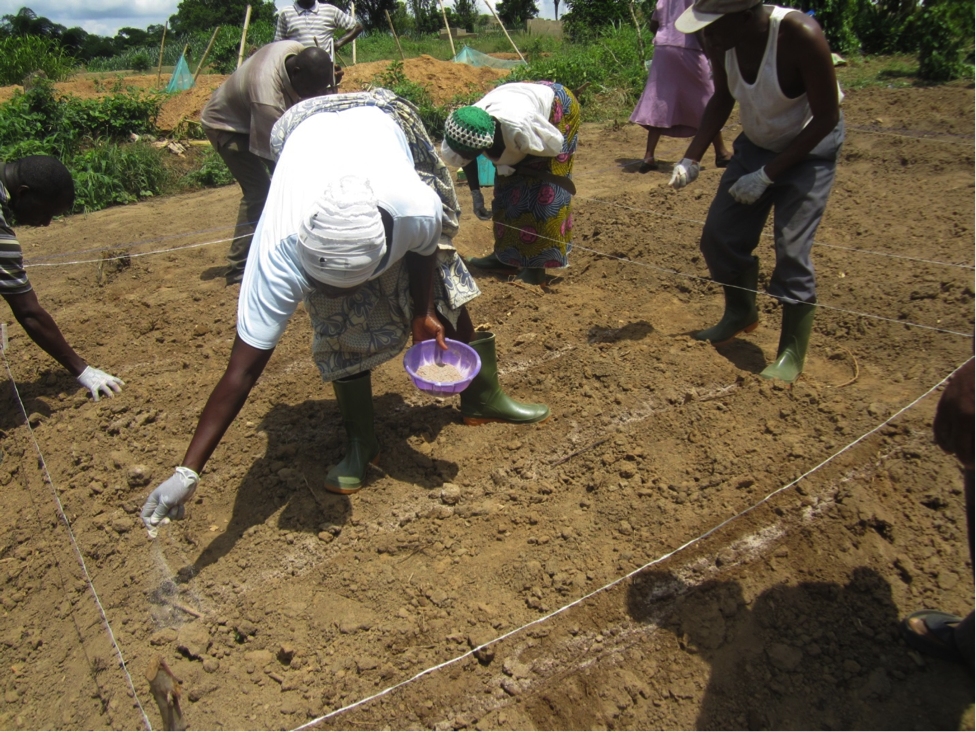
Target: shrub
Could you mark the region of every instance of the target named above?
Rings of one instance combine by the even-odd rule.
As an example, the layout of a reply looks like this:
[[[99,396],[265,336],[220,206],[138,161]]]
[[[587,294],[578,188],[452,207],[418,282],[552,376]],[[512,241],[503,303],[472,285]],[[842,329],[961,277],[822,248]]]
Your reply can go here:
[[[207,148],[202,156],[202,160],[198,168],[190,172],[183,177],[183,185],[188,188],[211,187],[218,187],[232,184],[236,181],[221,157],[211,148]]]
[[[41,70],[50,80],[61,81],[68,77],[74,70],[75,64],[59,45],[49,39],[36,36],[12,36],[0,39],[0,84],[5,85],[21,84],[25,76],[35,71]]]
[[[593,95],[608,94],[611,89],[617,89],[611,105],[599,104],[583,108],[584,120],[593,121],[611,118],[625,111],[636,102],[646,83],[646,70],[637,46],[635,29],[627,26],[616,28],[611,26],[603,29],[592,43],[568,43],[561,53],[533,58],[527,66],[516,67],[512,76],[518,80],[547,80],[557,82],[574,91],[588,82],[592,85],[586,94]],[[650,50],[650,39],[645,37],[645,47]]]
[[[130,67],[132,70],[142,72],[147,71],[151,68],[152,64],[149,54],[144,51],[140,51],[132,55],[130,63]]]
[[[100,144],[75,155],[65,162],[75,180],[76,196],[74,211],[79,212],[95,211],[112,205],[130,203],[139,199],[161,194],[169,181],[169,176],[163,164],[161,152],[149,145],[136,143],[124,145]]]
[[[946,81],[972,74],[972,67],[963,61],[964,55],[972,51],[974,15],[974,4],[969,0],[943,0],[923,6],[917,24],[917,33],[919,40],[919,73],[922,78],[934,81]]]
[[[104,97],[84,100],[67,96],[57,96],[50,81],[42,81],[34,87],[22,93],[16,93],[12,99],[0,106],[0,149],[29,140],[42,140],[52,154],[64,158],[74,153],[86,139],[125,139],[131,133],[155,132],[155,122],[161,103],[162,96],[140,92],[114,94]]]
[[[373,78],[373,84],[386,88],[415,105],[422,121],[430,136],[438,139],[443,137],[444,123],[447,117],[448,111],[446,107],[435,105],[425,85],[410,81],[405,75],[403,63],[399,61],[393,61],[383,73]]]

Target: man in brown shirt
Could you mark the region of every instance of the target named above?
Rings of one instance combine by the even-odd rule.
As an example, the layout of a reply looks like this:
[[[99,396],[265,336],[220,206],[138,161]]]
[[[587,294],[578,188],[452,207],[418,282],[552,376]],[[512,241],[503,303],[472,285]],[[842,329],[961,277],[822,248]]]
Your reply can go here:
[[[270,149],[271,128],[286,110],[302,99],[326,94],[335,85],[334,68],[328,53],[318,48],[305,48],[295,41],[282,41],[265,46],[251,57],[215,91],[201,114],[201,124],[210,142],[241,186],[242,194],[235,235],[228,254],[230,266],[226,276],[228,285],[239,283],[242,279],[254,229],[264,207],[274,166]]]

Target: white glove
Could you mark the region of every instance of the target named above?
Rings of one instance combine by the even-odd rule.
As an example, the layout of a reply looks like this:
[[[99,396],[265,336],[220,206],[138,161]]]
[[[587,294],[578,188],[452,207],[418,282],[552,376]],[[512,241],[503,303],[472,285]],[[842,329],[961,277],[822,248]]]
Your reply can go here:
[[[81,385],[90,390],[95,402],[99,401],[100,391],[104,391],[105,395],[113,397],[115,393],[119,393],[124,382],[120,379],[100,370],[87,365],[85,369],[76,379]]]
[[[774,182],[766,176],[764,167],[757,171],[741,177],[729,188],[729,193],[735,201],[741,204],[747,205],[755,203],[762,195],[765,191],[767,187]]]
[[[159,525],[167,523],[172,520],[181,520],[185,515],[185,503],[191,499],[195,492],[200,477],[194,470],[181,466],[176,468],[174,475],[165,481],[150,494],[141,511],[141,517],[150,532],[150,536],[155,538]]]
[[[697,179],[700,171],[700,166],[698,162],[684,157],[679,163],[675,164],[672,176],[668,184],[670,186],[676,190],[679,190]]]
[[[485,206],[484,196],[480,190],[471,190],[471,194],[473,203],[473,209],[475,214],[478,219],[485,221],[492,219],[492,214]]]

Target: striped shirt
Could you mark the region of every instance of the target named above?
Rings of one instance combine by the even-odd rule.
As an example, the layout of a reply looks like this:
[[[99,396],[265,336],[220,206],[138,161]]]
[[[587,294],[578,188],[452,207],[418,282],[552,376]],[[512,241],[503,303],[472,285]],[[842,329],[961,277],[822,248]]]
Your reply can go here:
[[[32,286],[23,267],[22,249],[13,231],[8,225],[4,214],[9,200],[9,194],[5,186],[0,182],[0,296],[17,295],[32,291]]]
[[[299,41],[305,47],[317,46],[330,51],[333,37],[337,29],[348,32],[356,27],[357,21],[350,15],[330,4],[317,3],[307,10],[295,3],[279,11],[274,41],[287,40]]]

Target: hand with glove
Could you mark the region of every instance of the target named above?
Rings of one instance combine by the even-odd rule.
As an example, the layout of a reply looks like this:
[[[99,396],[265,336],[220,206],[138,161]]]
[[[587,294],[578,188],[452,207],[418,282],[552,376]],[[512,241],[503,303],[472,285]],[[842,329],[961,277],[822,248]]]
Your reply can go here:
[[[471,193],[473,205],[473,209],[476,216],[479,220],[487,221],[492,219],[492,214],[485,206],[484,196],[480,190],[474,189]]]
[[[774,182],[767,177],[764,166],[757,171],[741,177],[729,188],[729,193],[735,201],[741,204],[748,205],[755,203],[762,195],[765,191],[767,187]]]
[[[698,162],[684,157],[679,163],[675,164],[671,178],[668,185],[678,191],[690,183],[696,180],[700,171],[700,166]]]
[[[104,391],[105,396],[113,397],[115,393],[119,393],[124,382],[120,379],[100,370],[87,365],[85,369],[76,379],[81,385],[90,390],[95,402],[99,401],[100,395],[100,391]]]
[[[199,476],[194,470],[181,466],[176,468],[174,475],[165,481],[150,494],[141,511],[141,517],[149,531],[151,537],[155,538],[159,526],[174,520],[181,520],[185,515],[185,505],[192,497],[199,481]]]

